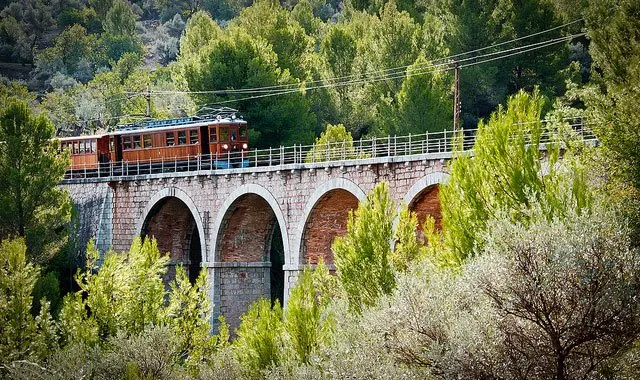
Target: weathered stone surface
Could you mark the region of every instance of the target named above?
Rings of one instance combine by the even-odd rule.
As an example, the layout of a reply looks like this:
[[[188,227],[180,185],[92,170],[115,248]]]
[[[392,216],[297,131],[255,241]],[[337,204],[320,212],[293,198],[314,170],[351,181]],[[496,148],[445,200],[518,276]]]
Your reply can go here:
[[[134,236],[144,233],[155,236],[162,251],[171,251],[172,262],[178,264],[192,261],[191,254],[199,244],[203,268],[208,270],[215,313],[222,313],[233,326],[237,326],[238,319],[249,303],[261,296],[270,297],[271,241],[279,229],[284,250],[284,301],[304,264],[315,264],[320,256],[330,263],[333,259],[329,248],[333,238],[346,232],[346,215],[379,181],[388,180],[392,196],[400,206],[402,201],[418,213],[420,223],[428,213],[439,220],[440,210],[437,185],[447,180],[444,161],[449,154],[429,154],[402,158],[357,160],[329,164],[293,165],[124,177],[66,181],[62,186],[68,188],[81,214],[82,240],[97,236],[103,250],[110,245],[117,250],[127,250]]]

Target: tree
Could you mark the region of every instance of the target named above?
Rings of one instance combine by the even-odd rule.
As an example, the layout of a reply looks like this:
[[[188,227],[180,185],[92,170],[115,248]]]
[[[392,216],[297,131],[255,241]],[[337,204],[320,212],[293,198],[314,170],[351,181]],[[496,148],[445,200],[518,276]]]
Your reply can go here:
[[[183,60],[185,79],[191,91],[227,90],[285,85],[293,90],[299,86],[296,80],[290,77],[286,71],[282,72],[277,66],[277,57],[271,48],[261,39],[254,39],[246,34],[236,30],[231,34],[223,36],[207,45],[197,59]],[[217,95],[213,94],[196,94],[193,99],[202,104],[233,103],[244,115],[250,126],[253,146],[260,147],[276,146],[282,144],[303,144],[312,142],[315,123],[315,117],[310,111],[310,103],[301,93],[292,91],[291,93],[257,99],[250,99],[244,94]]]
[[[314,271],[306,267],[291,292],[284,316],[284,326],[288,339],[292,343],[297,359],[300,363],[309,364],[313,352],[328,342],[333,332],[333,317],[324,313],[330,299],[326,293],[326,289],[322,289],[322,284],[332,281],[331,276],[323,262],[320,262]]]
[[[221,29],[206,11],[200,11],[195,13],[192,17],[188,19],[184,33],[180,40],[180,52],[179,54],[180,60],[185,61],[200,54],[205,47],[218,38],[221,33]]]
[[[76,293],[65,296],[60,317],[63,335],[68,342],[94,345],[111,336],[121,333],[132,335],[140,333],[149,325],[162,325],[166,317],[164,284],[161,276],[166,272],[167,256],[161,256],[155,241],[136,238],[127,254],[112,252],[106,253],[99,272],[95,273],[101,254],[91,242],[87,250],[87,270],[76,275],[76,281],[81,290]]]
[[[224,333],[217,336],[211,336],[211,328],[210,324],[212,309],[209,300],[209,294],[207,284],[207,272],[202,269],[194,285],[192,285],[183,267],[176,267],[176,280],[171,283],[170,301],[167,310],[167,319],[171,329],[171,335],[174,341],[175,349],[181,357],[187,356],[186,366],[193,370],[197,368],[198,364],[210,360],[216,347],[216,343],[224,344]],[[225,331],[227,325],[223,321],[220,331]],[[223,336],[223,340],[218,340],[219,336]]]
[[[442,203],[448,206],[442,210],[442,223],[446,242],[451,251],[451,256],[446,255],[442,258],[446,264],[458,265],[468,257],[474,255],[483,245],[483,233],[486,229],[487,221],[505,212],[513,222],[528,223],[528,209],[535,203],[541,203],[548,219],[560,218],[572,209],[580,210],[589,207],[591,193],[586,184],[586,173],[583,167],[571,161],[571,150],[565,152],[562,165],[567,169],[559,170],[559,144],[554,131],[540,121],[543,100],[536,90],[530,95],[522,91],[508,100],[506,109],[499,107],[486,124],[481,122],[477,131],[473,157],[463,151],[457,152],[450,166],[451,174],[449,182],[441,187],[439,195]],[[540,143],[545,143],[546,153],[540,150]],[[572,186],[560,187],[569,182]]]
[[[277,58],[277,65],[282,71],[287,70],[292,77],[302,80],[308,78],[307,55],[311,52],[312,44],[312,39],[306,35],[305,30],[294,20],[290,17],[290,13],[281,7],[279,3],[268,0],[259,0],[241,12],[239,16],[233,21],[233,26],[239,28],[254,38],[262,38],[270,45]]]
[[[33,62],[37,50],[46,39],[48,35],[56,26],[56,22],[54,18],[55,13],[60,7],[59,1],[31,0],[33,1],[18,1],[12,2],[2,9],[2,26],[6,34],[2,35],[2,39],[12,44],[12,57],[15,61],[28,62]]]
[[[599,199],[588,213],[577,214],[574,209],[563,219],[548,220],[542,207],[538,204],[529,211],[532,222],[527,226],[502,217],[492,221],[482,255],[468,261],[454,270],[439,268],[429,261],[423,261],[405,275],[399,276],[397,289],[385,307],[369,311],[362,319],[375,322],[371,335],[384,340],[386,348],[400,364],[428,368],[434,378],[535,379],[566,379],[605,378],[614,374],[607,372],[618,359],[618,355],[632,348],[640,333],[638,319],[640,304],[635,296],[640,285],[640,251],[632,247],[626,222],[615,209],[609,208]]]
[[[396,127],[389,125],[389,134],[420,134],[428,132],[435,132],[453,127],[453,95],[451,89],[450,77],[441,73],[431,73],[419,74],[421,69],[428,63],[424,58],[420,57],[407,71],[407,76],[402,85],[397,96],[398,101],[397,114],[398,122]]]
[[[4,205],[0,210],[0,236],[19,236],[25,238],[29,256],[37,261],[41,262],[52,256],[66,238],[66,226],[70,219],[71,205],[67,192],[57,187],[64,175],[69,160],[64,154],[60,155],[57,151],[57,144],[52,140],[56,129],[44,115],[34,116],[25,102],[10,100],[0,112],[0,179],[0,203]]]
[[[425,247],[419,240],[416,232],[418,228],[418,219],[416,214],[410,211],[406,205],[403,205],[400,211],[397,224],[394,233],[394,250],[390,258],[391,263],[396,272],[404,272],[408,270],[410,265],[424,258],[426,255]]]
[[[261,370],[266,369],[268,366],[277,365],[280,359],[282,349],[281,344],[283,324],[282,319],[282,309],[277,299],[272,308],[270,300],[262,298],[250,305],[248,310],[241,318],[241,323],[237,331],[237,337],[233,346],[235,354],[240,362],[245,366],[246,376],[253,378],[259,378]]]
[[[43,359],[56,344],[55,328],[49,312],[49,301],[42,300],[39,316],[35,317],[31,314],[32,298],[32,291],[39,275],[39,269],[29,262],[27,258],[25,241],[19,238],[12,240],[3,240],[0,244],[0,308],[2,312],[0,316],[0,369],[14,361],[26,359],[31,360]]]
[[[129,5],[123,0],[114,0],[113,4],[106,13],[105,20],[103,24],[104,32],[102,36],[103,43],[106,48],[108,58],[114,62],[119,60],[125,53],[129,52],[142,55],[143,47],[139,37],[136,32],[136,16]]]
[[[345,78],[351,74],[353,65],[357,52],[357,39],[345,25],[339,23],[329,27],[323,40],[320,47],[320,54],[326,67],[327,77],[340,78]],[[338,108],[343,110],[343,118],[348,111],[348,86],[343,86],[336,87]]]
[[[634,1],[622,1],[612,8],[605,1],[592,1],[586,16],[589,36],[592,42],[588,50],[593,58],[594,64],[602,74],[594,78],[594,85],[587,87],[578,100],[587,103],[587,116],[594,124],[594,129],[606,152],[605,156],[609,158],[609,170],[628,181],[637,189],[640,189],[640,112],[637,100],[640,95],[640,70],[636,64],[629,64],[640,60],[640,54],[636,45],[629,41],[637,41],[640,37],[639,22],[636,16],[640,10],[639,4]]]
[[[381,296],[390,294],[394,288],[395,282],[394,273],[390,262],[391,250],[390,242],[393,236],[392,224],[396,215],[394,203],[390,197],[388,183],[382,182],[374,187],[364,202],[360,204],[355,212],[350,211],[347,224],[347,234],[343,237],[336,238],[332,245],[338,277],[347,295],[350,309],[360,314],[365,307],[373,306]]]
[[[325,131],[319,136],[304,160],[307,162],[317,162],[352,159],[357,157],[353,143],[353,139],[351,135],[342,124],[334,125],[328,124]]]
[[[629,232],[611,210],[597,209],[594,213],[570,214],[565,221],[556,220],[549,222],[542,216],[528,228],[506,223],[493,226],[491,239],[487,248],[487,254],[507,257],[507,262],[493,276],[483,281],[483,289],[493,302],[498,312],[499,324],[507,354],[507,371],[514,378],[552,378],[561,379],[584,378],[601,367],[602,363],[629,347],[640,337],[640,306],[635,295],[640,289],[640,251],[629,247]],[[497,280],[497,276],[510,281]]]

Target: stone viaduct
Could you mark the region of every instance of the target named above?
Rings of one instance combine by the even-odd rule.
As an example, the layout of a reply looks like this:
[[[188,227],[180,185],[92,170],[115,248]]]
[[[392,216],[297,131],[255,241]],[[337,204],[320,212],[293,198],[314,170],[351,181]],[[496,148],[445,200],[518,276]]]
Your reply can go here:
[[[437,185],[447,180],[445,163],[452,155],[448,152],[381,157],[308,164],[302,163],[249,168],[92,178],[67,179],[62,184],[69,192],[80,214],[80,244],[85,244],[89,237],[93,237],[102,253],[111,247],[118,252],[127,250],[134,237],[140,235],[156,237],[161,252],[170,252],[171,264],[168,275],[175,273],[175,265],[185,265],[192,280],[201,267],[208,271],[215,316],[223,314],[234,329],[250,303],[260,297],[279,299],[286,304],[288,294],[303,266],[316,264],[321,256],[331,269],[333,259],[330,247],[333,239],[346,233],[347,216],[378,182],[387,181],[398,206],[404,201],[423,221],[427,214],[433,215],[439,223],[440,211]]]

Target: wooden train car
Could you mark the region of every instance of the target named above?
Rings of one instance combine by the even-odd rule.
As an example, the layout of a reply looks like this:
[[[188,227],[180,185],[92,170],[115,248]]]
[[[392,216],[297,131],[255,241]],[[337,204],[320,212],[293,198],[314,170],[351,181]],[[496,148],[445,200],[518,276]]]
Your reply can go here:
[[[59,139],[61,150],[69,149],[70,153],[72,168],[81,169],[97,169],[99,163],[109,162],[109,152],[108,137],[101,135],[93,135],[89,136],[69,137]]]
[[[73,137],[60,139],[61,149],[69,149],[71,154],[72,169],[94,169],[123,164],[130,165],[145,165],[150,170],[159,164],[163,166],[165,162],[201,162],[201,167],[218,168],[247,167],[248,163],[247,155],[248,147],[248,133],[246,121],[235,117],[232,113],[219,114],[177,119],[150,121],[138,124],[130,124],[123,126],[117,130],[104,135]]]

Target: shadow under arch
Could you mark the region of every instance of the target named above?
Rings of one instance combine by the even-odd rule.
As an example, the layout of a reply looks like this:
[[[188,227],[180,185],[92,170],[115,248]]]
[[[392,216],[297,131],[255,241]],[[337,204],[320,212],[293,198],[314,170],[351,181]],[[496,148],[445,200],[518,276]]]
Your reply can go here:
[[[308,237],[307,228],[311,218],[313,218],[318,206],[323,202],[333,208],[342,201],[346,201],[342,210],[332,210],[336,212],[327,215],[336,219],[333,225],[335,231],[329,231],[319,244],[321,246],[325,246],[326,251],[327,240],[329,248],[334,236],[337,236],[337,229],[343,229],[339,232],[346,232],[346,221],[349,210],[357,208],[359,202],[365,200],[366,196],[365,192],[354,182],[345,178],[335,178],[320,185],[317,189],[309,198],[306,203],[296,231],[296,238],[294,246],[297,250],[292,253],[292,261],[296,269],[300,270],[304,264],[307,264],[305,258],[305,237]],[[332,195],[336,197],[332,199],[327,198]],[[314,258],[309,257],[313,262]]]
[[[144,237],[149,236],[155,237],[161,253],[170,252],[170,266],[165,280],[171,280],[175,275],[175,265],[182,265],[186,267],[190,281],[195,282],[200,270],[202,259],[206,254],[206,238],[200,214],[195,204],[186,192],[176,187],[169,187],[156,192],[148,202],[139,219],[135,230],[137,235]]]
[[[261,297],[270,298],[274,303],[277,299],[283,305],[286,301],[286,278],[284,268],[287,263],[289,240],[284,216],[277,200],[267,189],[255,184],[246,184],[231,192],[219,210],[214,223],[210,238],[212,242],[208,265],[212,269],[214,282],[214,315],[224,315],[232,328],[237,327],[240,317],[252,302]]]

